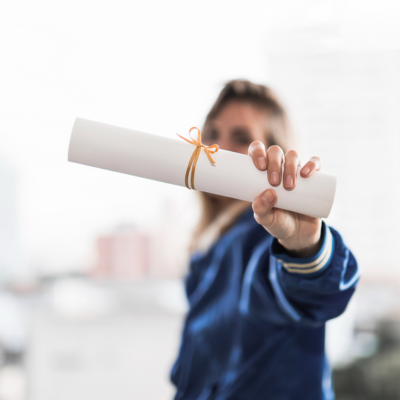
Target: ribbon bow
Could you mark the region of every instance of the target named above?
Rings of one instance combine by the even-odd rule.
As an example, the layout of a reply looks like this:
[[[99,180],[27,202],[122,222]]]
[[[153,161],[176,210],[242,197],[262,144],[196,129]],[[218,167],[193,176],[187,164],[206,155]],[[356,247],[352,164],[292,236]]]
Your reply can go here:
[[[216,144],[211,146],[207,146],[201,143],[201,133],[199,129],[195,127],[193,127],[189,130],[189,134],[191,141],[182,136],[178,134],[177,135],[186,141],[196,146],[196,148],[193,153],[190,159],[187,169],[185,177],[185,184],[188,189],[195,189],[194,182],[195,169],[197,164],[198,159],[202,148],[203,148],[210,162],[214,165],[215,163],[211,155],[217,152],[220,147]],[[192,138],[191,133],[195,128],[198,132],[198,139],[196,140]],[[189,187],[188,181],[190,170],[191,172],[191,187]]]

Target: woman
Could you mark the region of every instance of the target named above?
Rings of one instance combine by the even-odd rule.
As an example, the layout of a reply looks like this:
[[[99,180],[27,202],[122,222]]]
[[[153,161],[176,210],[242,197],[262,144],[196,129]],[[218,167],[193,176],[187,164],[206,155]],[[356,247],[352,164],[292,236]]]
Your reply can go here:
[[[283,400],[300,399],[311,400],[334,399],[329,370],[324,349],[325,322],[340,315],[345,309],[358,281],[359,273],[355,258],[343,242],[339,233],[320,219],[274,208],[278,196],[272,188],[262,193],[251,203],[199,192],[203,206],[202,216],[191,246],[190,271],[186,279],[186,291],[190,307],[182,333],[182,340],[178,358],[171,372],[171,379],[177,388],[176,400],[253,400],[264,399]],[[296,187],[296,171],[300,163],[299,155],[293,150],[285,112],[276,98],[268,88],[245,81],[235,80],[226,85],[206,118],[202,138],[205,145],[218,144],[222,149],[251,155],[256,168],[268,171],[268,181],[273,188],[282,184],[287,191]],[[307,179],[321,168],[320,158],[314,157],[301,168],[300,175]]]

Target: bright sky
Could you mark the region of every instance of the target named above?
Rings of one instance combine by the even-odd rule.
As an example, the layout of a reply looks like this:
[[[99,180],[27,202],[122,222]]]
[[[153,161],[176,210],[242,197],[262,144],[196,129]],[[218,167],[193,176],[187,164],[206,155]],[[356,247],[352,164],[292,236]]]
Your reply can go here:
[[[133,1],[100,1],[70,0],[65,2],[43,1],[21,1],[3,2],[0,11],[0,155],[12,163],[18,174],[18,204],[20,232],[27,262],[30,266],[50,270],[85,267],[91,261],[94,237],[121,222],[155,223],[161,214],[161,205],[168,198],[181,205],[190,201],[188,190],[66,162],[70,132],[75,118],[80,117],[153,133],[174,136],[177,131],[184,135],[193,124],[200,126],[206,113],[219,91],[223,82],[232,78],[241,77],[268,84],[268,57],[265,45],[269,30],[277,32],[317,24],[333,24],[339,27],[331,46],[366,50],[398,47],[400,42],[398,1],[378,1],[265,1]]]

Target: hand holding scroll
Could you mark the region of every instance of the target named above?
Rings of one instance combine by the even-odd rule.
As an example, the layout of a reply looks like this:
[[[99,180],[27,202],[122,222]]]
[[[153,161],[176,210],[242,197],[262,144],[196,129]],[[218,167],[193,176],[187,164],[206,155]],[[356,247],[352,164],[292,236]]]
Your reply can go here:
[[[318,250],[320,244],[321,234],[321,219],[308,216],[294,212],[273,207],[279,199],[274,189],[268,189],[263,192],[254,200],[253,205],[254,216],[257,222],[263,226],[271,235],[278,239],[279,243],[295,256],[300,257],[307,257],[315,254]],[[293,150],[288,151],[285,156],[279,146],[270,146],[266,152],[263,142],[255,141],[249,147],[249,154],[252,158],[255,165],[259,170],[268,171],[268,181],[271,186],[276,187],[282,183],[285,190],[290,191],[294,189],[296,185],[296,171],[298,167],[301,167],[298,153]],[[300,172],[301,177],[308,178],[321,169],[321,160],[317,157],[312,157],[302,168]]]
[[[270,177],[266,171],[260,171],[255,168],[251,159],[248,155],[222,149],[211,151],[214,146],[206,146],[215,163],[211,162],[205,150],[198,144],[198,140],[190,144],[185,141],[151,134],[76,117],[72,131],[68,153],[68,160],[73,162],[153,180],[185,187],[189,187],[189,171],[190,173],[190,185],[197,190],[232,198],[252,202],[270,186],[267,180],[272,179],[272,168]],[[265,215],[296,216],[302,220],[315,221],[311,218],[307,220],[304,215],[327,218],[333,205],[336,188],[336,177],[321,172],[315,173],[316,167],[306,175],[298,173],[295,179],[296,190],[289,191],[281,185],[271,190],[278,198],[273,205],[281,210],[288,210],[293,213],[285,213],[273,211],[270,215],[264,207],[256,210],[260,217]],[[253,143],[255,164],[260,156],[267,162],[265,150],[254,147],[258,142]],[[272,147],[267,151],[271,154],[270,161],[277,160],[278,148]],[[292,157],[288,152],[286,166],[293,165]],[[285,240],[286,236],[274,230],[274,234]],[[193,158],[198,158],[197,165],[192,165]],[[256,206],[263,203],[254,202]],[[280,222],[277,226],[284,227]]]

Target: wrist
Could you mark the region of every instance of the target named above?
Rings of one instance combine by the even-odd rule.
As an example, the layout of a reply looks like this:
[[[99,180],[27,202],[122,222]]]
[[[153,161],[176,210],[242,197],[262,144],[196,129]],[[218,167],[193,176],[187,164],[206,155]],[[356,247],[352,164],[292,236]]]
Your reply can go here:
[[[328,226],[321,220],[321,234],[319,248],[316,250],[312,249],[312,245],[307,248],[303,247],[301,252],[297,251],[291,252],[281,245],[276,237],[271,243],[271,255],[275,257],[281,264],[284,270],[293,275],[307,277],[313,277],[325,270],[330,264],[334,251],[335,246],[334,241],[334,236]],[[313,254],[307,256],[307,251],[309,252],[314,251]]]
[[[312,235],[307,235],[307,237],[294,238],[282,239],[278,239],[278,241],[285,249],[289,256],[297,258],[304,258],[309,257],[316,254],[321,247],[323,239],[321,231],[322,225],[320,221],[317,231]]]

